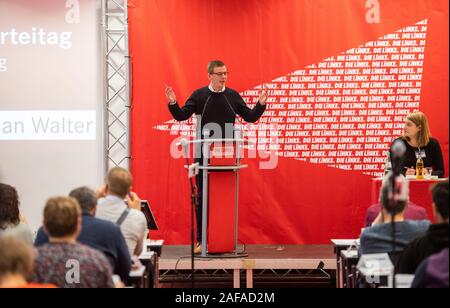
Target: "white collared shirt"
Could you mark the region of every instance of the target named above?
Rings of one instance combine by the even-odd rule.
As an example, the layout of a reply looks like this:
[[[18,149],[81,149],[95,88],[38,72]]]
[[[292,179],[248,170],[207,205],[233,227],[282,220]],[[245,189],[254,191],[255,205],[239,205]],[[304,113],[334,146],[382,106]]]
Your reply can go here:
[[[210,90],[215,93],[221,93],[225,91],[226,87],[224,85],[222,89],[218,91],[214,90],[211,83],[210,83],[208,87],[209,89]]]
[[[142,252],[142,246],[141,244],[147,235],[147,222],[143,213],[135,209],[131,209],[127,217],[122,224],[120,228],[125,239],[131,256],[138,255]],[[123,199],[115,196],[109,195],[104,198],[100,199],[99,198],[95,217],[109,221],[115,224],[127,207]]]

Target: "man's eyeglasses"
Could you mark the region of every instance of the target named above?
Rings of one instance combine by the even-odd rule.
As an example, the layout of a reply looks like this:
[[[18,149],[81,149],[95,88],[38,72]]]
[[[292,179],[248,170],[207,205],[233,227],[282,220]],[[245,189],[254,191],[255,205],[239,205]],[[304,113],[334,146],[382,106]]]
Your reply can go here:
[[[219,77],[226,76],[230,73],[228,72],[222,72],[218,73],[211,73],[211,74],[219,76]]]

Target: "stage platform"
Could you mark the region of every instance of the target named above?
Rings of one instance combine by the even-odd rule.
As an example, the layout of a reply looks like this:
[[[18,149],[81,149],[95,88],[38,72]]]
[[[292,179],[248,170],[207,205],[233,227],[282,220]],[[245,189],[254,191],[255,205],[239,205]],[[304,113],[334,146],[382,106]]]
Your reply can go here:
[[[216,287],[221,286],[238,288],[245,283],[247,288],[258,287],[289,287],[294,286],[335,287],[336,258],[334,254],[332,245],[246,245],[245,252],[249,257],[241,258],[195,258],[195,287]],[[164,245],[158,264],[158,287],[190,287],[191,271],[190,245]],[[238,251],[244,251],[244,246],[240,245]]]

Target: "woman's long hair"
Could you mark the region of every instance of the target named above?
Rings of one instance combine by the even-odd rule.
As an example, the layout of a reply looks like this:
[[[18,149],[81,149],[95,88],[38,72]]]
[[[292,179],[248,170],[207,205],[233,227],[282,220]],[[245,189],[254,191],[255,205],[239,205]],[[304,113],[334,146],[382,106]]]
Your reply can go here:
[[[423,147],[427,146],[432,136],[430,131],[427,118],[425,114],[419,111],[415,111],[417,112],[410,113],[406,118],[406,120],[413,122],[416,126],[420,127],[417,138],[418,147]],[[409,141],[409,138],[403,135],[402,139]]]
[[[19,201],[18,194],[15,188],[9,185],[4,184],[0,183],[0,229],[5,229],[10,226],[14,226],[20,224]]]

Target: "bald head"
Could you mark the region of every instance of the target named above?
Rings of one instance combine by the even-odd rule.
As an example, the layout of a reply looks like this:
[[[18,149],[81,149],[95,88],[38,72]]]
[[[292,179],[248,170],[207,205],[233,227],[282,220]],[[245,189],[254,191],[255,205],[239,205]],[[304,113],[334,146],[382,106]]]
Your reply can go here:
[[[110,170],[107,177],[108,193],[115,195],[121,198],[125,198],[130,191],[132,183],[132,177],[129,171],[123,168],[115,167]]]

